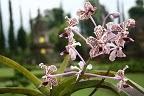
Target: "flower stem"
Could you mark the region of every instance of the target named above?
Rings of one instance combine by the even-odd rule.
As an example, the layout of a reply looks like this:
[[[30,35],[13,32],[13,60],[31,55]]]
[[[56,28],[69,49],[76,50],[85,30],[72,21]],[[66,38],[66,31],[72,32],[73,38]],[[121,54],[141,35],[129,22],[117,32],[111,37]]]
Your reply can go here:
[[[72,31],[75,33],[80,37],[86,42],[86,38],[79,33],[80,32]]]
[[[85,60],[83,58],[79,53],[74,47],[71,47],[77,54],[83,63],[86,64]]]
[[[94,20],[92,16],[90,16],[90,18],[95,27],[97,26],[97,25]]]
[[[51,77],[55,77],[64,76],[76,74],[79,72],[76,71],[70,71],[72,72],[61,73],[61,74],[49,75]]]
[[[104,78],[109,79],[120,80],[116,77],[108,76],[95,74],[89,73],[84,73],[85,76],[92,77]],[[61,73],[62,74],[49,75],[50,77],[54,77],[67,76],[75,74],[76,74],[80,73],[76,71],[69,71],[71,72]]]
[[[108,14],[104,19],[102,26],[103,28],[104,26],[106,22],[106,21],[111,14]]]

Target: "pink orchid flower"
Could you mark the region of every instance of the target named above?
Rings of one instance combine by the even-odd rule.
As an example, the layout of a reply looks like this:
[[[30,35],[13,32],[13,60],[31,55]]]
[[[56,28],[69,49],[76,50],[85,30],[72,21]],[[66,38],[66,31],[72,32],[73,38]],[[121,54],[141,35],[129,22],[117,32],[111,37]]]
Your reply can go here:
[[[127,80],[125,77],[125,73],[124,75],[125,70],[129,67],[128,66],[127,64],[122,70],[118,70],[118,71],[115,76],[119,81],[117,84],[117,87],[120,92],[122,88],[130,87],[127,83],[126,84]]]
[[[80,9],[77,11],[77,15],[78,15],[80,20],[87,19],[89,19],[91,15],[93,15],[96,9],[96,7],[93,7],[90,2],[85,2],[83,11],[82,9]]]
[[[57,72],[57,69],[55,65],[53,65],[47,66],[42,63],[39,64],[40,68],[44,69],[44,73],[45,75],[41,78],[43,79],[42,86],[47,86],[48,84],[51,90],[52,88],[52,86],[57,86],[58,84],[57,79],[56,78],[51,76],[56,70]]]

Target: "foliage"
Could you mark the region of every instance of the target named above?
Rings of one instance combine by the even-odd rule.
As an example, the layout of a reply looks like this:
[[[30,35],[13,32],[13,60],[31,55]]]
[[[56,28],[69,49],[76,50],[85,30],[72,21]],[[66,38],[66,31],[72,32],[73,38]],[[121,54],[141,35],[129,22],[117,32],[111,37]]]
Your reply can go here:
[[[65,24],[60,25],[62,26],[52,28],[49,32],[49,36],[50,44],[51,42],[54,46],[54,51],[57,52],[64,50],[66,44],[66,40],[59,38],[59,35],[57,34],[60,34],[65,31],[63,30],[65,26]]]
[[[18,45],[18,48],[19,46],[21,50],[25,50],[27,47],[27,38],[26,33],[23,27],[23,22],[22,18],[23,20],[22,16],[22,12],[20,7],[20,19],[21,23],[20,27],[18,31],[17,41]]]
[[[3,23],[2,18],[1,5],[1,1],[0,4],[0,54],[2,51],[2,54],[5,50],[5,40],[3,28]]]
[[[48,29],[50,29],[58,27],[64,24],[64,14],[65,16],[64,11],[62,8],[54,8],[51,10],[45,10],[45,16],[42,18],[45,18],[47,20],[48,24]]]
[[[55,21],[54,25],[55,24],[56,25],[60,25],[64,23],[64,14],[63,9],[59,8],[60,9],[57,8],[55,8],[52,10]]]
[[[129,10],[130,17],[136,19],[136,21],[139,17],[143,17],[144,15],[144,8],[142,7],[134,7]]]
[[[19,49],[25,50],[27,47],[27,42],[26,33],[22,26],[21,26],[18,32],[17,40],[18,46],[19,47],[21,48]]]
[[[143,4],[144,6],[143,0],[136,0],[136,6],[131,8],[129,11],[129,13],[130,17],[136,19],[136,20],[139,19],[139,18],[144,16],[144,11]]]
[[[130,9],[129,10],[129,15],[130,17],[135,19],[137,24],[136,23],[136,27],[135,30],[131,30],[131,35],[134,37],[135,41],[135,45],[130,47],[132,48],[130,49],[133,49],[134,56],[137,57],[138,56],[139,57],[143,56],[142,57],[144,56],[142,55],[144,51],[143,48],[143,42],[144,40],[142,36],[144,31],[144,25],[143,27],[144,23],[143,25],[144,13],[143,0],[136,0],[136,6],[135,6]],[[136,49],[138,50],[135,50]]]
[[[15,52],[16,50],[16,46],[17,46],[14,33],[14,29],[13,20],[12,7],[11,0],[9,0],[9,17],[10,19],[9,24],[10,22],[9,28],[8,39],[9,49],[11,52]]]

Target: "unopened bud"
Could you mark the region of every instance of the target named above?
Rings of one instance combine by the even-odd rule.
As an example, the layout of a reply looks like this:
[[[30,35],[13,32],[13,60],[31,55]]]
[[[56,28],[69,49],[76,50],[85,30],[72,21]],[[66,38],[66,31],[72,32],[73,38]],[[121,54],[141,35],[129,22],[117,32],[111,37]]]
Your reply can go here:
[[[61,56],[64,55],[64,52],[61,52],[60,54]]]
[[[116,13],[111,13],[111,16],[114,18],[118,18],[120,15],[120,13],[118,12],[114,12]]]
[[[127,64],[123,69],[124,71],[130,67],[128,66]]]

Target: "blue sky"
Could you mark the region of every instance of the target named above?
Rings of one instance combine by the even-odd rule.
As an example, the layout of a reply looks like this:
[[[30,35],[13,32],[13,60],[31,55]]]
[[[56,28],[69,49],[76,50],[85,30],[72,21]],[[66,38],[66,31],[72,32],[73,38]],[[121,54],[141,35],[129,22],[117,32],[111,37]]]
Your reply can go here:
[[[51,9],[55,7],[59,7],[60,6],[60,2],[62,2],[63,8],[66,11],[64,12],[71,13],[73,17],[74,15],[75,17],[75,14],[76,10],[82,7],[83,5],[84,0],[12,0],[14,22],[15,27],[15,31],[17,31],[20,25],[19,7],[20,6],[22,6],[23,20],[24,26],[27,31],[29,31],[29,12],[31,9],[31,13],[32,17],[35,17],[37,14],[37,10],[39,7],[42,13],[45,9]],[[0,0],[1,1],[3,16],[3,20],[5,32],[6,36],[7,34],[9,24],[9,20],[8,5],[8,0]],[[117,11],[116,6],[116,0],[99,0],[101,4],[106,6],[106,8],[109,12],[113,12]],[[126,12],[127,14],[128,9],[135,5],[135,0],[121,0],[119,1],[124,2],[125,12],[125,14]],[[126,14],[126,19],[127,17],[128,19],[128,15]]]

